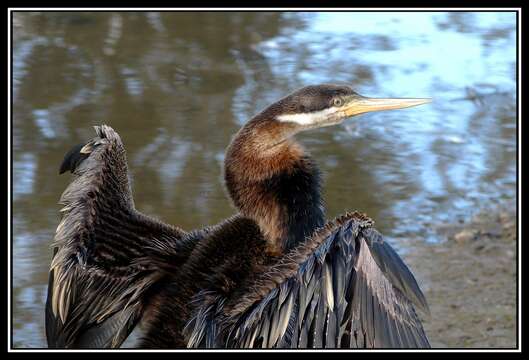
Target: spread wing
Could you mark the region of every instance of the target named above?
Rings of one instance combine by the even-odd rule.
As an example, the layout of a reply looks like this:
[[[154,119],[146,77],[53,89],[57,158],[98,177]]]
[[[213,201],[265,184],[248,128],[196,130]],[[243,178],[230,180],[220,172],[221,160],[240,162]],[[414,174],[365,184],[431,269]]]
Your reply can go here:
[[[371,226],[371,220],[357,213],[347,215],[328,224],[308,241],[292,251],[240,293],[227,298],[204,292],[197,297],[197,311],[186,327],[190,347],[222,347],[249,348],[254,347],[273,348],[403,348],[430,347],[414,306],[428,313],[427,303],[411,272],[395,252]]]
[[[86,144],[77,145],[67,154],[59,172],[70,171],[76,176],[61,196],[62,217],[53,242],[54,254],[50,269],[48,293],[46,305],[46,332],[49,347],[99,348],[118,347],[126,338],[140,319],[145,300],[152,285],[163,275],[163,271],[152,267],[145,259],[158,248],[176,248],[181,245],[181,239],[184,235],[183,231],[143,215],[135,210],[130,188],[124,147],[118,134],[108,126],[95,127],[97,136]]]

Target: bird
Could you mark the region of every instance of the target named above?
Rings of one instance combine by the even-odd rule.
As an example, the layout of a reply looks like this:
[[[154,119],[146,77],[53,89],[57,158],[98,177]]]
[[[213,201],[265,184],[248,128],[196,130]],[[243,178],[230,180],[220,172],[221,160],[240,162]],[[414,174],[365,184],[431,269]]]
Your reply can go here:
[[[287,95],[256,114],[234,135],[226,150],[223,172],[226,191],[236,211],[233,215],[217,224],[189,231],[162,222],[137,210],[133,200],[124,146],[118,133],[108,125],[95,126],[96,137],[71,149],[65,156],[59,172],[71,171],[75,176],[60,198],[62,216],[54,238],[45,315],[48,346],[56,348],[112,348],[121,346],[134,329],[142,328],[138,348],[425,348],[430,345],[417,310],[430,317],[427,301],[411,271],[374,226],[374,220],[356,210],[326,221],[321,192],[321,174],[315,161],[296,139],[297,133],[340,124],[349,118],[369,112],[406,108],[428,103],[432,99],[372,98],[359,95],[349,85],[335,84],[307,85]]]

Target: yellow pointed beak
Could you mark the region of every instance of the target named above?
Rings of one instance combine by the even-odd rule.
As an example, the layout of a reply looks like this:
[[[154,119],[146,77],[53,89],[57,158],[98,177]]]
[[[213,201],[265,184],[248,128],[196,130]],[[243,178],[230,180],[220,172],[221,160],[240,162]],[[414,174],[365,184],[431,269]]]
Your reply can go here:
[[[432,100],[428,98],[416,99],[409,99],[387,98],[386,99],[380,98],[359,98],[361,99],[356,99],[345,105],[344,111],[347,117],[369,112],[378,111],[398,109],[406,108],[420,105],[432,102]]]

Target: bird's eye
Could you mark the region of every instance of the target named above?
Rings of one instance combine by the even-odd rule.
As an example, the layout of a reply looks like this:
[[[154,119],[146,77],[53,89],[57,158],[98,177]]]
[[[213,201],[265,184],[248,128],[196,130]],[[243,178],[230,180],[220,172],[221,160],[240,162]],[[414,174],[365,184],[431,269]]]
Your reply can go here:
[[[335,98],[333,101],[333,105],[336,106],[341,106],[343,102],[341,98]]]

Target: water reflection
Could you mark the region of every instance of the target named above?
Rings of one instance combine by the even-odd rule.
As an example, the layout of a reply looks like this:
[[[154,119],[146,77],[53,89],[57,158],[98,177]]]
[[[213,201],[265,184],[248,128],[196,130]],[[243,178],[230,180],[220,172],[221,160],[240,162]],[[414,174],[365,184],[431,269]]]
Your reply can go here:
[[[515,51],[515,13],[173,13],[169,12],[121,13],[25,13],[14,13],[13,84],[14,234],[13,238],[14,274],[14,346],[44,347],[43,310],[50,254],[49,245],[59,220],[57,200],[70,179],[56,173],[63,156],[71,146],[94,136],[91,126],[107,122],[121,134],[127,148],[136,206],[143,211],[188,229],[218,222],[233,213],[220,179],[224,148],[238,128],[258,111],[287,92],[310,83],[333,82],[351,83],[361,93],[369,96],[434,97],[434,104],[416,109],[366,115],[346,123],[342,128],[327,128],[301,135],[302,141],[321,165],[325,181],[324,195],[329,218],[351,208],[365,211],[376,220],[377,226],[398,248],[398,239],[410,234],[421,234],[426,241],[438,241],[431,224],[466,216],[483,202],[492,203],[515,197]]]

